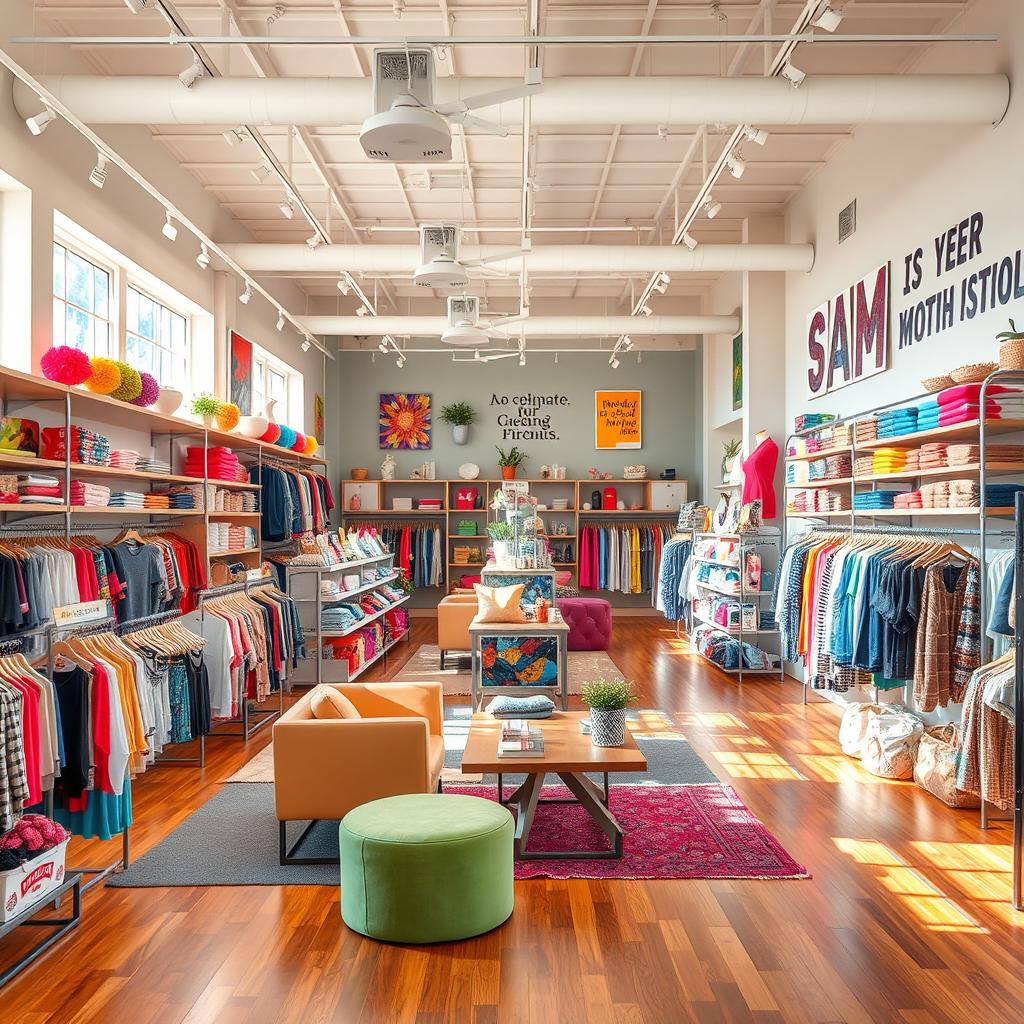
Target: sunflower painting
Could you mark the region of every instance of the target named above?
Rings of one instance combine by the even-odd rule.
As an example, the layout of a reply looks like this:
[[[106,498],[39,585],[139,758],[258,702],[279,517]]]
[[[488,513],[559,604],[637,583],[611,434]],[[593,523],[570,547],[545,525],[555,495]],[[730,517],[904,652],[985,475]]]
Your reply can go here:
[[[388,393],[379,395],[379,449],[430,449],[432,445],[432,426],[431,395],[422,393]]]

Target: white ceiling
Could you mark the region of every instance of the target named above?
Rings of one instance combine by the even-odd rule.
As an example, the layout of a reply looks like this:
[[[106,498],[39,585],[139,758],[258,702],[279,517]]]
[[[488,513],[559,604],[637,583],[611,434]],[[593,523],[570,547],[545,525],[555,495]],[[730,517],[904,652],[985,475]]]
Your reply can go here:
[[[285,125],[259,131],[322,226],[329,222],[332,241],[414,242],[418,224],[442,221],[486,228],[519,227],[523,145],[518,127],[505,139],[454,129],[454,160],[442,165],[392,164],[369,161],[358,143],[358,124],[294,130]],[[671,242],[676,207],[685,212],[704,179],[702,125],[671,129],[663,139],[655,126],[608,126],[597,129],[535,128],[532,142],[536,188],[532,195],[533,227],[572,227],[576,232],[535,235],[534,244]],[[507,0],[406,0],[400,19],[389,0],[280,0],[175,0],[169,5],[192,34],[267,36],[266,46],[209,46],[206,54],[222,76],[367,76],[371,49],[353,46],[273,46],[274,36],[411,35],[526,35],[527,3]],[[788,32],[805,4],[798,0],[541,0],[541,34],[653,35]],[[726,175],[713,192],[724,208],[714,222],[700,217],[691,232],[700,242],[739,242],[742,220],[751,214],[777,214],[853,128],[804,126],[773,130],[766,146],[744,145],[745,174],[739,182]],[[285,195],[278,182],[258,183],[251,173],[262,161],[252,141],[229,147],[219,129],[150,125],[154,138],[261,242],[303,242],[311,230],[300,216],[288,221],[278,208]],[[548,47],[542,51],[543,76],[762,75],[780,44],[622,46]],[[35,0],[37,35],[167,35],[167,23],[154,11],[134,17],[122,0]],[[964,0],[847,0],[840,33],[940,33],[964,12]],[[809,74],[901,73],[911,67],[923,48],[905,44],[801,46],[794,61]],[[173,75],[192,59],[186,47],[76,46],[74,57],[102,75]],[[556,301],[577,298],[604,303],[609,313],[629,312],[631,282],[622,276],[531,277],[532,298]],[[523,47],[464,46],[438,53],[437,75],[521,78],[525,59]],[[416,292],[409,276],[377,281],[382,311]],[[519,294],[517,279],[486,277],[479,286],[500,307]],[[713,275],[678,275],[669,288],[670,297],[700,296],[713,280]],[[302,276],[297,280],[310,296],[338,297],[333,278]],[[713,163],[734,125],[706,128],[707,160]],[[516,234],[483,231],[468,240],[516,246]],[[48,49],[46,72],[55,74],[54,51]],[[591,227],[616,228],[616,232],[587,232]],[[367,274],[362,286],[369,292],[375,281]],[[409,230],[373,233],[376,226]]]

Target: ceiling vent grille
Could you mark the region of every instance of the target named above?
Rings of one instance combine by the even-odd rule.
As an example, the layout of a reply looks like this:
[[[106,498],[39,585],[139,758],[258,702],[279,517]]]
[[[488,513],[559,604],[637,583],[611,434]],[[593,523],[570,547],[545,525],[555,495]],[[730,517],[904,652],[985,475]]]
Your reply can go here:
[[[424,225],[421,229],[421,260],[425,263],[439,255],[444,254],[454,260],[458,259],[459,236],[460,232],[458,226],[448,225]]]
[[[855,233],[857,224],[857,202],[855,198],[845,208],[840,211],[838,219],[838,242],[841,244]]]
[[[450,326],[455,326],[458,322],[476,324],[479,314],[479,296],[448,296],[448,317]]]
[[[432,105],[434,72],[432,55],[429,49],[404,50],[379,50],[375,52],[373,83],[375,113],[381,113],[390,109],[394,101],[401,96],[411,95],[422,105],[428,107]]]

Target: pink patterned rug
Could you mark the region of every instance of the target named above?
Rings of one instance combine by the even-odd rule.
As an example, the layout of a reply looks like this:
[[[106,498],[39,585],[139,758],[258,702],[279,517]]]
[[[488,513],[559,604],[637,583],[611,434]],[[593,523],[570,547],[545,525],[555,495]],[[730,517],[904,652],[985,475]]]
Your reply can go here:
[[[516,861],[515,878],[726,879],[802,879],[811,877],[804,866],[797,863],[740,799],[732,787],[721,785],[664,786],[660,785],[612,785],[609,805],[624,829],[624,853],[622,859]],[[607,839],[579,805],[538,805],[531,833],[530,849],[538,851],[565,849],[608,849]],[[444,790],[495,799],[496,792],[493,786],[447,786]],[[543,798],[569,796],[568,791],[560,785],[543,789]]]

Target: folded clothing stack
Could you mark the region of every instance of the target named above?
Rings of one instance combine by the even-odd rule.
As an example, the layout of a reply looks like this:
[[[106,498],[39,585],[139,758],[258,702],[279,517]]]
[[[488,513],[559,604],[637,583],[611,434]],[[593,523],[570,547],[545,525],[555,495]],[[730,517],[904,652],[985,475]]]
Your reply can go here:
[[[940,481],[927,484],[921,486],[922,508],[949,508],[950,481]]]
[[[871,416],[857,421],[854,426],[854,435],[857,443],[863,443],[877,439],[878,423],[875,417]]]
[[[948,505],[951,508],[959,508],[976,509],[980,507],[980,486],[977,481],[967,479],[950,481]],[[1024,489],[1024,485],[1009,483],[996,483],[985,485],[985,503],[987,508],[1013,508],[1016,493]]]
[[[922,499],[920,490],[914,490],[912,491],[902,492],[895,497],[893,505],[894,509],[918,509],[922,508]]]
[[[18,501],[22,504],[36,503],[57,505],[63,503],[61,480],[56,476],[39,473],[18,474]]]
[[[922,467],[920,465],[921,449],[906,449],[906,455],[905,470],[909,472],[918,470]]]
[[[109,487],[73,479],[70,490],[70,505],[77,506],[106,507],[110,501],[111,492]]]
[[[417,501],[417,507],[419,510],[432,511],[440,511],[442,507],[442,502],[440,498],[419,498]]]
[[[208,547],[211,552],[217,552],[224,551],[229,549],[229,524],[225,523],[210,523],[208,526]]]
[[[926,443],[920,448],[918,460],[920,470],[926,470],[942,468],[948,466],[948,446],[943,443]]]
[[[858,455],[854,463],[854,475],[858,477],[872,475],[873,471],[873,455],[869,453],[864,455]]]
[[[109,457],[109,465],[117,468],[135,471],[139,460],[139,452],[133,450],[123,449],[110,450]]]
[[[873,475],[884,475],[896,473],[905,469],[907,449],[895,447],[882,447],[875,450],[873,454],[872,471]]]
[[[229,524],[228,527],[228,549],[235,551],[247,550],[256,547],[257,542],[256,537],[256,532],[253,528]]]
[[[85,464],[106,465],[109,457],[110,447],[108,438],[86,428],[71,425],[71,448],[70,461]],[[50,427],[42,429],[40,433],[41,445],[41,456],[48,459],[63,460],[67,457],[66,434],[64,427]]]
[[[342,632],[354,627],[366,617],[362,609],[356,603],[341,603],[323,607],[321,614],[321,629],[330,632]]]
[[[519,719],[540,719],[550,717],[556,709],[555,703],[546,695],[538,694],[525,697],[495,696],[485,710],[495,718]]]
[[[135,469],[139,471],[166,475],[170,473],[170,464],[164,460],[153,457],[142,457],[140,456],[137,461]]]
[[[18,501],[18,495],[17,490],[18,482],[16,474],[0,474],[0,503],[7,504],[16,504]]]
[[[156,492],[149,492],[144,495],[144,506],[146,509],[159,510],[165,510],[170,508],[170,501],[169,497],[166,493]]]
[[[995,443],[988,442],[986,446],[986,458],[988,462],[1004,462],[1019,463],[1024,462],[1024,445]],[[980,460],[980,446],[976,444],[949,444],[947,448],[947,458],[949,466],[957,466],[976,465]]]
[[[900,436],[916,432],[918,428],[918,408],[913,406],[884,412],[877,414],[878,427],[877,432],[877,438],[884,438]]]
[[[241,468],[238,458],[228,447],[213,447],[206,449],[199,447],[188,447],[186,457],[184,471],[185,475],[235,481]]]
[[[110,499],[108,503],[109,507],[131,509],[143,509],[145,506],[145,496],[142,492],[119,490],[111,491]]]
[[[873,490],[856,494],[854,498],[854,509],[861,510],[890,509],[894,507],[895,498],[901,492],[886,490]]]
[[[848,511],[850,507],[850,499],[848,494],[827,488],[816,488],[794,492],[787,505],[787,511],[794,514],[821,512]]]
[[[169,500],[169,507],[173,509],[196,509],[195,497],[191,489],[183,489],[177,488],[165,492]]]
[[[795,485],[806,484],[810,478],[810,461],[806,460],[799,460],[801,461],[791,462],[786,465],[786,482],[790,485]]]
[[[820,427],[835,420],[837,414],[823,413],[804,413],[795,417],[795,431],[800,432]]]
[[[852,464],[851,456],[847,453],[827,456],[825,460],[825,474],[824,479],[844,479],[851,476]]]

